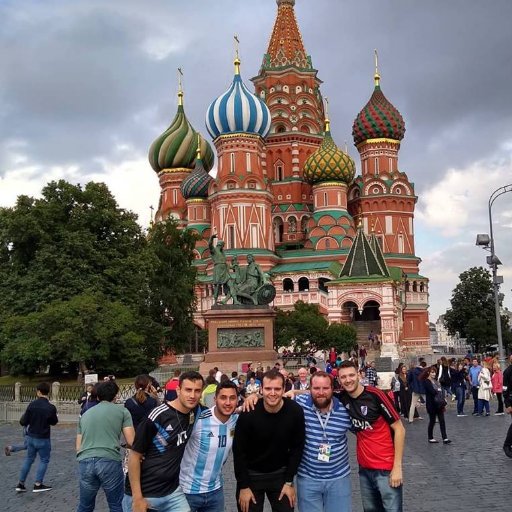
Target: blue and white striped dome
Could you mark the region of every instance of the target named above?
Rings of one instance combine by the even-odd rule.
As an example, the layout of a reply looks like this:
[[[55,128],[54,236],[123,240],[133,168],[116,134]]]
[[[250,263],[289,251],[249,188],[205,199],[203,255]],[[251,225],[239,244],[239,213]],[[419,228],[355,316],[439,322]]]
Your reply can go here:
[[[269,109],[262,100],[250,92],[243,82],[237,68],[236,70],[233,82],[227,91],[211,103],[207,111],[206,118],[206,126],[209,133],[214,139],[223,134],[238,132],[257,134],[264,138],[269,132],[271,124],[271,118]]]

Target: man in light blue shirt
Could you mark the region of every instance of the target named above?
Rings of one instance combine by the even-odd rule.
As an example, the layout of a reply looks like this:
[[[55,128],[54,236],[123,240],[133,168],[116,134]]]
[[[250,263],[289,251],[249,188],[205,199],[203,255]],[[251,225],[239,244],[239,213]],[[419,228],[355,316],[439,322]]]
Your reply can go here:
[[[474,416],[478,414],[478,394],[479,384],[478,377],[482,368],[478,362],[477,358],[472,358],[472,365],[469,369],[469,378],[471,386],[472,395],[474,402],[474,410],[472,414]]]

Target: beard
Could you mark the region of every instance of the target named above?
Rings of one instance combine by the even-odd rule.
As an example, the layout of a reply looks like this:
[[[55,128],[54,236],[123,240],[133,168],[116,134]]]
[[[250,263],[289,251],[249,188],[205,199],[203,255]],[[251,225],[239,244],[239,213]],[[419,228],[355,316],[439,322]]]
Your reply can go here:
[[[322,409],[326,407],[330,404],[331,400],[331,397],[323,397],[321,398],[312,398],[313,403],[317,409]]]

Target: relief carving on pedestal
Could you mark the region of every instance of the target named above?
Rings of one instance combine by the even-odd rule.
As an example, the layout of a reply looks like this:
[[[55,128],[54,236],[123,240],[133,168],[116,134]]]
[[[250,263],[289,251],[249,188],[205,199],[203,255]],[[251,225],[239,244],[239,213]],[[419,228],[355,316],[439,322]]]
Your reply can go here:
[[[217,349],[243,348],[253,348],[264,347],[264,328],[253,328],[249,329],[217,329]]]

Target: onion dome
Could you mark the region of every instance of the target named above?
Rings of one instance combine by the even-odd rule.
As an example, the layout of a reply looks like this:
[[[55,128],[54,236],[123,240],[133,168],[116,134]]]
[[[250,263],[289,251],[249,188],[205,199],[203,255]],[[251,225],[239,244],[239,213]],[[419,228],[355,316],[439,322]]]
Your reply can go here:
[[[384,95],[380,87],[380,77],[376,64],[375,76],[374,74],[375,86],[372,96],[363,109],[358,114],[353,124],[353,131],[352,133],[355,145],[357,145],[369,139],[384,138],[393,139],[399,141],[403,139],[405,132],[405,123],[400,113],[387,99]]]
[[[158,173],[165,169],[194,169],[195,161],[197,138],[199,136],[201,140],[201,152],[203,156],[203,164],[206,171],[208,171],[212,168],[214,160],[214,154],[210,145],[200,134],[193,129],[185,114],[183,106],[183,92],[180,87],[178,94],[178,107],[177,112],[171,124],[152,144],[149,150],[149,162],[154,171]]]
[[[306,161],[304,165],[304,179],[312,185],[322,182],[333,181],[340,181],[349,184],[353,181],[356,169],[353,159],[346,153],[339,149],[332,138],[330,131],[330,122],[326,118],[324,138],[321,145]]]
[[[207,111],[206,118],[206,126],[209,133],[214,139],[223,134],[234,133],[250,133],[259,135],[264,138],[270,132],[271,118],[270,111],[264,102],[255,95],[250,92],[243,82],[240,75],[240,61],[238,55],[234,61],[235,69],[235,73],[233,81],[231,85],[227,91],[211,103]]]
[[[198,198],[206,198],[208,194],[208,188],[210,183],[213,179],[208,173],[204,167],[201,155],[201,150],[200,139],[198,135],[197,153],[194,170],[183,181],[180,186],[182,194],[185,199]]]

